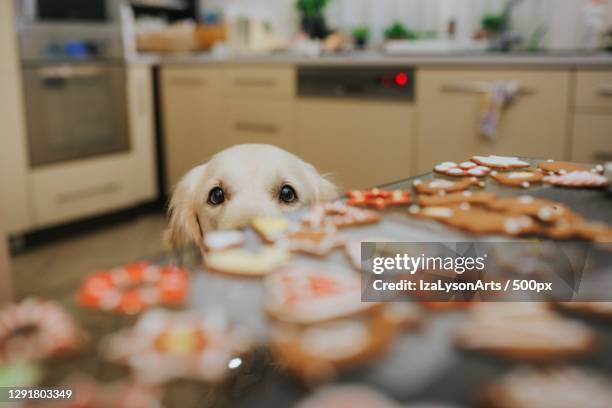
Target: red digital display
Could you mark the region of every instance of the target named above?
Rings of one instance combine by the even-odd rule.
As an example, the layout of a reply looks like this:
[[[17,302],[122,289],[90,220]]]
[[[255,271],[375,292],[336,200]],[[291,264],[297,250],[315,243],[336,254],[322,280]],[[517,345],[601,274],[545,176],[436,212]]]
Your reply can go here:
[[[409,78],[406,72],[400,72],[395,75],[394,80],[395,84],[399,86],[404,86],[408,84]]]

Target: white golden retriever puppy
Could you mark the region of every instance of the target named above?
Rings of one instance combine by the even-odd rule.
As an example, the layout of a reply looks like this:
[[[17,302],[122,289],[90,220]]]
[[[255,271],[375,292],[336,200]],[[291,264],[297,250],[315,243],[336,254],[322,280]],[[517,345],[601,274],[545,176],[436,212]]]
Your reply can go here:
[[[245,225],[255,216],[276,216],[303,206],[338,198],[337,188],[334,184],[318,173],[315,167],[292,154],[275,146],[260,144],[246,144],[232,147],[220,152],[211,158],[209,162],[198,166],[189,171],[176,186],[169,208],[170,222],[165,237],[172,248],[201,240],[203,232],[212,230],[237,228]]]

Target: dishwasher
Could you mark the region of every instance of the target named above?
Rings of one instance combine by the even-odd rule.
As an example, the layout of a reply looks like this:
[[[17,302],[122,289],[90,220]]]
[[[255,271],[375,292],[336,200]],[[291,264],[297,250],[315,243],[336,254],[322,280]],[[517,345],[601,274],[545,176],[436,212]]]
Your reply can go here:
[[[333,181],[345,189],[365,188],[398,180],[413,174],[415,161],[413,157],[415,125],[414,115],[415,71],[412,67],[388,67],[300,66],[297,71],[298,97],[296,112],[297,129],[296,142],[297,153],[324,173],[329,173]]]

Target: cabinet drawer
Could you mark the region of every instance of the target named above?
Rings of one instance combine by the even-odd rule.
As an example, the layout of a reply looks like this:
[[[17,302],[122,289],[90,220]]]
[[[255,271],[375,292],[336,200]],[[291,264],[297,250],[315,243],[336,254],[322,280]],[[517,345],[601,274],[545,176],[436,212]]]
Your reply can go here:
[[[237,101],[233,100],[226,103],[227,108],[224,133],[228,135],[232,144],[249,143],[264,143],[276,145],[283,148],[291,150],[293,146],[293,138],[294,116],[292,103],[283,101]]]
[[[612,115],[585,113],[576,113],[574,119],[574,125],[572,138],[571,161],[587,163],[601,163],[607,161],[612,161]]]
[[[246,97],[292,97],[295,93],[295,71],[293,67],[265,67],[252,65],[241,67],[230,67],[224,72],[223,87],[225,94],[229,96]]]
[[[221,77],[221,70],[214,68],[190,67],[177,67],[174,66],[162,69],[162,80],[165,87],[175,87],[187,89],[194,91],[208,89],[218,89]]]
[[[612,71],[580,71],[577,73],[576,88],[576,108],[579,110],[603,110],[612,111]]]
[[[137,200],[132,191],[135,187],[126,175],[133,172],[132,158],[128,154],[121,157],[105,158],[54,166],[43,167],[32,172],[31,177],[34,216],[36,227],[43,227],[133,205]]]

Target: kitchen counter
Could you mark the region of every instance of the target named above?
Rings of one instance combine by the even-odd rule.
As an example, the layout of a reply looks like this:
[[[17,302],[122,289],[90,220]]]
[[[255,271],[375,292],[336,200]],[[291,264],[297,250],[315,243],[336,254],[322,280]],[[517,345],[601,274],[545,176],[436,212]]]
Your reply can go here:
[[[472,66],[554,68],[612,68],[612,53],[560,53],[554,52],[532,53],[523,52],[507,53],[491,53],[478,51],[450,53],[415,53],[399,55],[394,55],[373,51],[364,52],[351,52],[311,57],[288,53],[267,55],[215,56],[210,53],[161,55],[151,54],[140,54],[129,59],[131,63],[155,65],[221,64],[286,64],[309,65],[357,65],[362,66],[399,65],[426,66]]]

